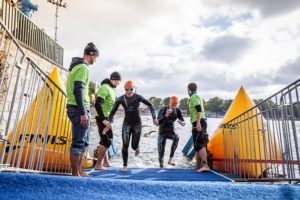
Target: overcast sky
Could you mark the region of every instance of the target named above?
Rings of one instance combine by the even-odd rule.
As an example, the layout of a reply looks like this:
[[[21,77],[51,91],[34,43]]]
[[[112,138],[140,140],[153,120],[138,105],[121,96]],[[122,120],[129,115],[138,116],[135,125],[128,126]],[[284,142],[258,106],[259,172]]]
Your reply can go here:
[[[64,67],[68,68],[73,56],[82,56],[85,45],[92,40],[100,50],[100,57],[94,65],[90,66],[91,74],[91,80],[100,82],[112,72],[117,70],[122,74],[123,80],[117,92],[120,96],[123,92],[123,85],[126,80],[132,80],[138,86],[138,92],[148,98],[151,96],[164,97],[176,95],[181,98],[187,96],[186,86],[190,82],[197,82],[200,96],[206,100],[216,96],[227,99],[234,98],[239,88],[243,85],[250,98],[266,98],[290,83],[300,78],[300,0],[201,0],[67,0],[68,8],[59,10],[59,19],[58,42],[64,47]],[[31,0],[40,6],[40,10],[34,13],[32,20],[47,32],[50,36],[54,38],[54,19],[55,7],[44,0]]]

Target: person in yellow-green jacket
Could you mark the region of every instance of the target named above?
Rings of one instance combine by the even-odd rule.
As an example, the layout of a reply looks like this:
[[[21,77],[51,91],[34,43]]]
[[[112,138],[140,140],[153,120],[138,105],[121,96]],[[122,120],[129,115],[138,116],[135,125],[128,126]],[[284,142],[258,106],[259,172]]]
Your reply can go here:
[[[103,160],[106,155],[107,150],[110,146],[112,144],[113,134],[109,120],[109,115],[111,111],[116,100],[116,93],[115,88],[120,84],[121,80],[121,76],[118,72],[114,72],[110,75],[110,79],[104,79],[101,84],[101,86],[98,91],[97,94],[95,106],[96,110],[96,122],[97,124],[100,137],[100,146],[98,154],[98,159],[94,169],[97,170],[108,170],[103,164]]]
[[[70,72],[67,79],[67,114],[72,124],[72,143],[70,149],[70,159],[72,171],[72,176],[89,176],[86,174],[84,174],[81,168],[82,159],[84,155],[86,148],[89,144],[88,130],[90,121],[90,115],[89,111],[90,103],[89,94],[88,96],[89,86],[90,74],[88,66],[94,64],[99,55],[99,51],[94,44],[91,42],[87,44],[84,50],[84,54],[83,58],[77,57],[72,58],[72,62],[69,69]]]
[[[191,83],[189,84],[188,85],[188,93],[190,97],[189,112],[190,110],[190,118],[192,125],[192,133],[194,145],[194,147],[196,154],[196,159],[197,159],[195,168],[198,169],[197,172],[201,172],[210,171],[210,169],[207,162],[207,154],[205,145],[207,142],[205,135],[207,127],[204,108],[203,104],[203,100],[201,98],[197,93],[197,84],[195,83]]]

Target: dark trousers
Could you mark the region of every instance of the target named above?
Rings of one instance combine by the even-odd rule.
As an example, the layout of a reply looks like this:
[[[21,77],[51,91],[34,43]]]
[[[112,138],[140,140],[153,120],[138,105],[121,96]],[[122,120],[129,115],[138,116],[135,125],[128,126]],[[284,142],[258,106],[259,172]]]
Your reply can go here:
[[[80,117],[81,115],[79,109],[78,110],[77,106],[71,105],[67,105],[67,114],[72,124],[72,143],[70,149],[70,154],[76,155],[80,155],[81,153],[85,152],[86,147],[89,145],[89,133],[88,135],[89,126],[83,126],[79,123],[81,122]],[[90,123],[90,117],[89,108],[86,108],[87,114],[89,121],[89,125]]]
[[[207,124],[205,119],[201,119],[200,122],[202,129],[200,132],[198,132],[196,127],[196,123],[195,121],[192,125],[192,133],[194,144],[194,148],[196,152],[205,147],[206,143],[208,142],[206,136],[205,136],[207,128]]]
[[[112,129],[110,129],[104,136],[102,133],[105,127],[106,127],[102,122],[98,116],[94,117],[96,118],[96,123],[98,127],[98,130],[100,138],[100,145],[105,146],[107,148],[109,148],[112,143],[113,135]]]

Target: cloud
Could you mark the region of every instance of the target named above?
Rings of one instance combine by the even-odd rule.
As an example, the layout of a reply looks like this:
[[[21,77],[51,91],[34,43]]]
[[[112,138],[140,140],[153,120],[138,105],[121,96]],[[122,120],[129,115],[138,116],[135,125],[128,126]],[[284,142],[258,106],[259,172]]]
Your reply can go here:
[[[204,27],[217,27],[221,29],[221,30],[225,30],[229,27],[232,26],[232,20],[230,20],[230,19],[226,17],[217,16],[213,16],[207,19],[203,22]]]
[[[268,87],[275,84],[274,81],[274,75],[270,73],[265,72],[261,72],[246,74],[240,77],[236,77],[231,73],[224,70],[218,70],[220,71],[201,73],[203,72],[197,72],[189,81],[197,83],[199,89],[207,98],[207,94],[212,95],[210,94],[215,94],[214,96],[220,96],[229,98],[233,98],[235,93],[242,86],[244,86],[252,97],[253,98],[259,97],[261,98],[265,96],[265,94],[271,95],[270,91],[268,91]],[[208,97],[211,98],[212,96]]]
[[[200,16],[199,19],[199,23],[193,26],[196,27],[202,27],[202,26],[206,28],[217,28],[222,31],[224,31],[231,27],[235,22],[245,22],[245,21],[253,18],[252,14],[248,12],[240,14],[232,15],[233,16],[225,15],[226,14],[222,15],[218,14],[218,13],[213,12],[208,16]]]
[[[83,3],[79,0],[71,0],[68,9],[59,9],[59,21],[58,38],[65,51],[65,65],[67,69],[72,56],[82,56],[84,46],[92,40],[100,50],[100,57],[94,65],[90,66],[91,80],[100,82],[114,71],[119,71],[122,76],[121,86],[117,88],[118,96],[124,92],[123,85],[125,80],[132,80],[138,87],[138,92],[147,98],[151,96],[164,97],[174,95],[181,97],[186,97],[186,86],[191,81],[197,82],[203,98],[208,99],[215,96],[223,98],[233,98],[240,86],[244,85],[251,96],[260,98],[265,94],[270,95],[282,88],[283,84],[289,84],[289,77],[296,77],[299,72],[296,67],[299,62],[295,59],[299,56],[299,31],[300,19],[296,13],[288,13],[298,8],[298,3],[294,1],[284,1],[285,5],[278,4],[277,0],[272,1],[244,0],[225,0],[221,2],[216,0],[189,0],[184,3],[180,0],[130,0],[126,1],[122,0],[107,1],[103,0],[89,0],[89,3]],[[53,20],[55,7],[43,1],[39,2],[41,9],[32,18],[52,36],[54,27]],[[276,18],[268,17],[276,15]]]
[[[205,43],[203,49],[201,53],[206,59],[216,61],[228,63],[231,63],[237,60],[242,56],[245,51],[251,47],[252,43],[251,39],[237,37],[233,35],[226,35],[216,38],[215,40]]]
[[[280,67],[273,81],[274,84],[285,84],[285,85],[290,83],[293,81],[295,81],[300,78],[300,57],[299,57],[293,61],[291,61]]]
[[[172,35],[167,35],[165,38],[165,44],[171,47],[176,47],[184,45],[191,43],[192,42],[184,39],[181,39],[178,41],[175,40]]]
[[[278,15],[281,15],[289,12],[294,11],[300,8],[300,1],[298,0],[224,0],[220,2],[221,1],[215,0],[207,0],[206,3],[211,5],[218,6],[222,6],[226,5],[232,7],[239,7],[241,6],[246,8],[250,10],[251,9],[258,9],[262,16],[266,17],[270,17]]]
[[[164,77],[164,73],[161,71],[154,68],[149,68],[151,67],[144,69],[138,72],[137,75],[141,78],[143,78],[151,80],[156,80]]]

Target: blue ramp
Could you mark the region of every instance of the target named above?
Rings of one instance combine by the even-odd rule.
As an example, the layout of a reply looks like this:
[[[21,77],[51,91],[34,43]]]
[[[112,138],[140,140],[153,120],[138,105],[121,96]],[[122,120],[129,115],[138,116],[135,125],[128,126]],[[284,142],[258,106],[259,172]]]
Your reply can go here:
[[[0,199],[41,199],[45,200],[50,199],[78,200],[101,199],[109,200],[122,199],[126,200],[131,199],[143,200],[166,199],[178,200],[207,199],[222,199],[232,200],[247,199],[263,200],[270,199],[274,200],[293,199],[300,199],[300,185],[271,184],[261,183],[262,184],[250,183],[218,182],[189,182],[185,181],[175,182],[164,181],[122,180],[118,180],[107,178],[90,178],[63,176],[56,176],[36,174],[4,173],[0,172]]]
[[[127,172],[122,172],[120,168],[110,168],[110,170],[106,171],[95,170],[88,174],[93,175],[93,178],[99,178],[103,179],[107,178],[112,179],[138,180],[155,181],[187,181],[192,182],[197,181],[212,181],[231,182],[231,180],[212,171],[210,172],[197,173],[195,169],[175,169],[153,168],[129,168]]]

